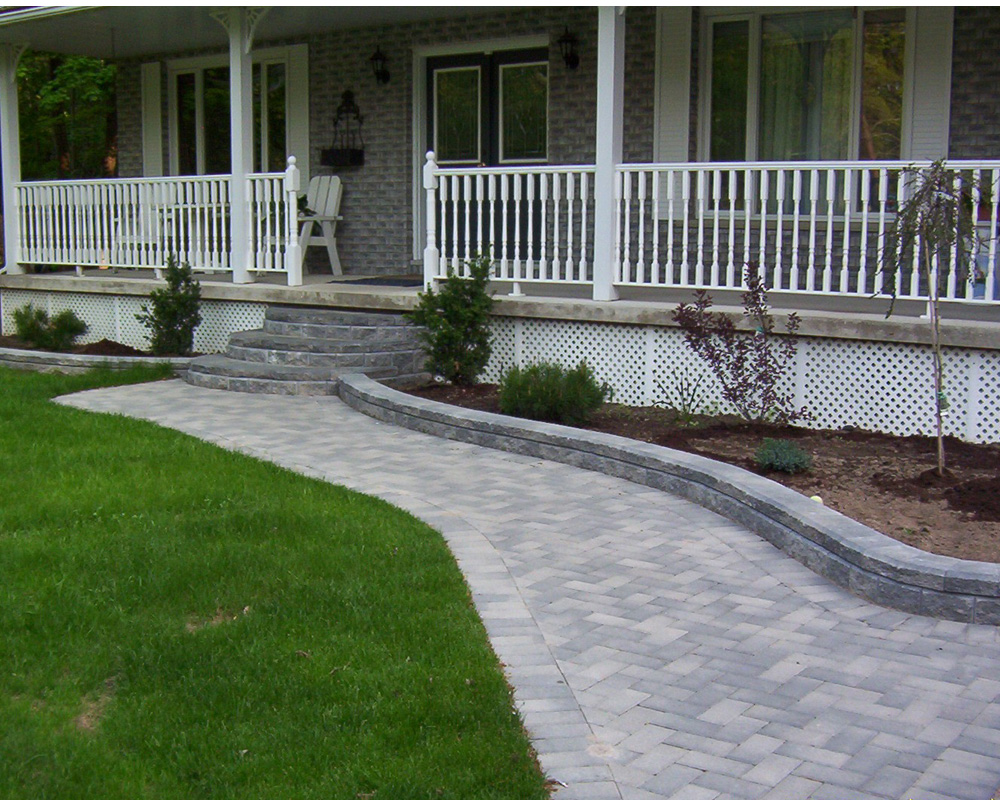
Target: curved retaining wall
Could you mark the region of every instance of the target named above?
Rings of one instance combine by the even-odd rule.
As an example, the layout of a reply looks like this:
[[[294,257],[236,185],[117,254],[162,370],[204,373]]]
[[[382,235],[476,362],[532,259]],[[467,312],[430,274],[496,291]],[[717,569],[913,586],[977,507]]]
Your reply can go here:
[[[110,356],[60,353],[9,348],[0,348],[0,365],[13,368],[49,372],[78,373],[102,366],[115,370],[122,370],[139,364],[152,365],[163,363],[171,364],[176,374],[181,375],[187,370],[190,358],[147,357],[129,356]]]
[[[442,437],[531,456],[540,457],[615,476],[684,497],[750,529],[802,563],[837,584],[875,603],[905,612],[958,621],[1000,625],[1000,564],[967,561],[924,552],[895,540],[772,481],[739,468],[699,456],[611,435],[465,409],[403,394],[362,375],[344,375],[340,380],[339,397],[353,408],[378,419]]]

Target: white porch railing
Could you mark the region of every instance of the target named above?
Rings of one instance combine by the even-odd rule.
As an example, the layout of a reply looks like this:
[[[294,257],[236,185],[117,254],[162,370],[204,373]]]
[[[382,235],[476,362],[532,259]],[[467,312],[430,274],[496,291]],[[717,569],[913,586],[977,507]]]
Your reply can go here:
[[[886,241],[885,234],[910,187],[904,171],[909,162],[725,163],[633,164],[620,166],[616,186],[617,285],[708,288],[741,288],[744,264],[753,260],[762,266],[769,288],[793,292],[868,296],[891,291],[890,279],[881,269]],[[1000,162],[955,161],[948,164],[969,196],[970,210],[979,232],[965,253],[954,247],[949,257],[933,267],[944,276],[942,297],[953,300],[999,300],[997,256],[998,205],[988,199],[1000,197]],[[926,298],[928,291],[915,255],[895,279],[897,297]]]
[[[481,254],[490,256],[496,264],[495,278],[514,282],[584,284],[593,280],[594,166],[486,168],[440,168],[430,159],[424,174],[427,196],[427,251],[436,254],[437,263],[424,265],[426,280],[447,276],[449,268],[461,274],[462,263]]]
[[[20,263],[82,267],[131,267],[161,269],[170,257],[197,270],[231,272],[232,235],[231,175],[31,182],[16,183]],[[247,177],[247,213],[250,224],[249,272],[289,272],[289,282],[301,282],[297,213],[298,170],[292,157],[287,172],[254,174]]]

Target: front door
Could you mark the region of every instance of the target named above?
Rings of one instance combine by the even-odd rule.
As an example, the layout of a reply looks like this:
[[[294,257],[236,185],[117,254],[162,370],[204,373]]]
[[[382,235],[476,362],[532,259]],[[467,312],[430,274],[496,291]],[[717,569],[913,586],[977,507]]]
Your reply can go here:
[[[441,166],[490,166],[540,164],[548,160],[548,51],[544,48],[535,49],[463,54],[427,59],[428,94],[428,140]]]
[[[428,140],[441,167],[521,167],[548,163],[548,52],[546,48],[465,54],[432,58],[427,60]],[[516,237],[522,254],[527,257],[528,228],[540,225],[539,209],[523,202],[513,213],[507,208],[506,236],[500,236],[502,211],[500,202],[493,205],[493,220],[474,202],[455,204],[458,216],[440,220],[438,233],[443,255],[486,253],[491,229],[495,238],[501,238],[511,246]],[[522,176],[497,176],[512,193],[512,181],[521,180]],[[494,244],[493,258],[501,257]],[[461,183],[456,188],[463,192],[467,184]]]

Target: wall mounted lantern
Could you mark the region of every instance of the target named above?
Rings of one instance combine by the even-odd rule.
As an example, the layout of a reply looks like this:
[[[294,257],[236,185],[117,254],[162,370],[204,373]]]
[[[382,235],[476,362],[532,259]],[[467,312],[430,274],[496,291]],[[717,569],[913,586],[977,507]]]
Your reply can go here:
[[[376,50],[369,60],[372,66],[373,71],[377,84],[382,85],[387,84],[390,78],[390,74],[386,67],[387,58],[382,52],[379,45]]]
[[[580,59],[577,50],[578,40],[576,36],[569,31],[567,26],[564,33],[557,41],[563,59],[567,68],[572,70],[578,68]]]
[[[363,118],[355,101],[353,92],[345,91],[342,96],[342,101],[336,111],[334,119],[334,140],[332,148],[321,150],[321,161],[322,166],[341,167],[364,166],[364,143],[361,130]]]

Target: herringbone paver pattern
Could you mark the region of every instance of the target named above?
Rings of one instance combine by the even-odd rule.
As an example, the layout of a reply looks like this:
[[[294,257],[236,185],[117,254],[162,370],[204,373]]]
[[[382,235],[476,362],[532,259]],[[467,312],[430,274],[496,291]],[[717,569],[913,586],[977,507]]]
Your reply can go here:
[[[64,399],[71,406],[136,415],[380,497],[411,511],[444,533],[460,562],[548,774],[567,784],[559,798],[714,798],[986,800],[1000,781],[1000,637],[996,628],[931,620],[882,609],[837,588],[742,528],[686,501],[617,479],[545,461],[450,442],[373,421],[333,399],[241,395],[196,388],[176,381],[90,392]]]

